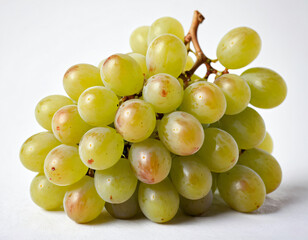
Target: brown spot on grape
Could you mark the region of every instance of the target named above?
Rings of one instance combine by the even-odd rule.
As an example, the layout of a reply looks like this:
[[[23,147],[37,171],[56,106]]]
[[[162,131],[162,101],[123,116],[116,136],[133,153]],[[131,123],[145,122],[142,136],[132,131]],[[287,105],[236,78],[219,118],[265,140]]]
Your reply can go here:
[[[58,127],[57,125],[56,130],[59,131],[60,129],[59,125]]]
[[[168,93],[167,92],[164,88],[161,93],[162,98],[163,97],[166,97]]]
[[[49,178],[49,180],[52,180],[52,178]]]
[[[95,161],[93,159],[89,159],[88,162],[88,164],[91,164]]]
[[[67,78],[72,72],[76,71],[79,67],[78,65],[73,65],[75,66],[70,67],[66,72],[64,76],[64,78]]]
[[[139,161],[138,166],[138,175],[145,183],[152,184],[155,182],[155,177],[159,171],[160,166],[158,157],[155,152],[150,152],[152,153],[148,153],[148,155],[145,161]],[[143,155],[142,159],[144,157]]]
[[[164,218],[161,218],[161,221],[164,221]]]
[[[112,200],[112,195],[110,195],[110,200]]]
[[[55,167],[52,167],[51,170],[54,171],[55,171]]]

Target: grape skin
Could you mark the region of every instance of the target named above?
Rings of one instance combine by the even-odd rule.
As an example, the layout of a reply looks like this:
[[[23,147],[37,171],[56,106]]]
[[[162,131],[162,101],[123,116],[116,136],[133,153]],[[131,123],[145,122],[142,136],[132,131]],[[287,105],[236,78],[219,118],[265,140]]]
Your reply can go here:
[[[105,202],[114,203],[118,204],[126,201],[132,196],[135,191],[138,181],[130,167],[130,163],[127,159],[121,158],[115,165],[107,169],[103,170],[99,170],[95,172],[94,180],[96,191]]]
[[[207,195],[200,199],[193,200],[185,198],[182,196],[180,196],[180,209],[186,214],[192,216],[199,216],[207,212],[210,207],[211,207],[213,199],[213,195],[212,191],[209,191],[209,192]]]
[[[142,26],[137,28],[131,33],[129,41],[132,51],[143,55],[146,55],[147,50],[148,46],[148,38],[149,26]]]
[[[272,138],[268,132],[267,131],[264,139],[257,147],[256,145],[256,147],[265,151],[271,154],[273,150],[273,142]]]
[[[144,78],[147,79],[149,74],[146,63],[146,57],[144,55],[137,53],[129,53],[128,55],[134,59],[139,65],[141,67]]]

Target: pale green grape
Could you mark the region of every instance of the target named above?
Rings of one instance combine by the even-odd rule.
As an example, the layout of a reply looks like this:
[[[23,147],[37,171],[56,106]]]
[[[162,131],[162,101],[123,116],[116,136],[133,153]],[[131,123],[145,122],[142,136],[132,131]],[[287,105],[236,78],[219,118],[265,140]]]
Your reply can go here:
[[[225,67],[231,69],[236,69],[244,67],[253,61],[258,55],[261,49],[261,40],[257,32],[250,28],[246,27],[240,27],[233,29],[226,34],[221,40],[217,48],[217,57],[220,63]]]
[[[249,102],[251,98],[251,92],[249,87],[245,80],[238,76],[239,75],[231,74],[225,74],[215,80],[214,82],[223,92],[226,99],[227,105],[225,114],[230,115],[236,114],[239,113],[245,109],[249,103]]]
[[[54,136],[51,132],[42,132],[32,136],[25,141],[21,147],[19,155],[21,163],[28,169],[35,172],[44,172],[44,161],[47,155],[52,149],[61,144]]]
[[[140,209],[139,207],[138,200],[138,188],[137,186],[136,190],[132,196],[126,201],[122,203],[118,204],[114,204],[106,202],[105,205],[105,207],[108,213],[115,218],[122,219],[129,219],[134,217],[135,216],[136,216]]]
[[[54,115],[56,111],[60,109],[61,107],[74,104],[72,100],[65,96],[59,95],[50,95],[40,100],[35,109],[35,116],[38,123],[44,128],[50,131],[52,130],[52,126],[51,124],[53,115]]]
[[[251,68],[242,73],[241,76],[243,78],[247,81],[250,87],[251,91],[251,99],[250,103],[255,106],[261,108],[271,108],[275,107],[279,105],[283,102],[286,97],[287,93],[287,87],[285,82],[281,76],[277,73],[272,70],[265,68]]]
[[[260,144],[263,140],[265,136],[266,132],[264,120],[262,118],[253,108],[247,107],[245,110],[238,114],[234,115],[225,115],[220,119],[219,124],[219,128],[224,130],[231,134],[236,141],[240,149],[247,149],[255,147]]]
[[[82,162],[79,156],[77,147],[65,145],[63,144],[56,147],[50,151],[45,160],[44,165],[44,171],[47,178],[51,183],[61,186],[65,186],[70,185],[78,181],[87,173],[88,169]]]
[[[154,111],[151,105],[143,100],[137,99],[132,99],[123,103],[119,108],[116,115],[114,123],[117,130],[122,136],[126,141],[133,142],[139,142],[144,140],[150,136],[155,128],[156,122],[156,116]]]
[[[159,140],[149,138],[142,142],[134,143],[131,147],[129,151],[129,160],[131,164],[133,170],[138,179],[143,182],[149,184],[154,184],[160,182],[165,179],[168,175],[171,167],[172,159],[169,151],[165,147]]]
[[[111,203],[122,203],[128,200],[132,196],[135,191],[138,181],[134,174],[133,170],[131,169],[129,161],[127,159],[121,158],[115,165],[107,169],[103,170],[96,170],[94,180],[96,191],[104,201]]]
[[[158,19],[150,26],[148,36],[148,44],[150,44],[153,39],[163,34],[172,34],[176,36],[183,41],[184,39],[184,30],[182,24],[177,20],[171,17],[163,17]]]
[[[212,191],[209,191],[209,192],[207,195],[200,199],[193,200],[185,198],[182,196],[180,196],[180,207],[183,212],[188,215],[193,216],[198,216],[203,214],[207,212],[210,207],[211,207],[213,199],[213,195]]]
[[[98,65],[99,71],[101,69],[103,65],[106,60],[106,58],[102,60],[101,60]]]
[[[99,68],[89,64],[77,64],[68,69],[65,74],[63,80],[63,85],[66,92],[73,100],[78,101],[78,99],[81,93],[86,89],[93,86],[103,86],[103,83],[100,76],[100,72]]]
[[[212,178],[211,173],[207,166],[201,161],[201,159],[194,155],[195,156],[185,156],[187,157],[180,156],[173,158],[172,165],[170,173],[171,179],[173,183],[179,194],[188,199],[196,200],[202,198],[208,194],[211,189],[212,185]]]
[[[279,164],[275,158],[270,154],[260,149],[248,149],[241,154],[239,158],[239,164],[244,165],[250,168],[256,172],[262,179],[265,185],[266,189],[266,193],[270,193],[277,189],[281,182],[282,178],[282,173],[281,168]]]
[[[78,102],[78,111],[82,119],[87,123],[94,126],[102,126],[111,124],[114,120],[115,115],[118,108],[119,101],[117,96],[110,90],[104,87],[99,86],[95,86],[87,89],[80,95]]]
[[[133,58],[127,55],[123,54],[115,54],[106,59],[101,69],[101,76],[106,87],[110,89],[119,96],[126,96],[135,94],[140,92],[143,86],[144,79],[141,67],[139,65]]]
[[[258,146],[255,147],[261,149],[271,154],[273,150],[273,141],[269,133],[267,131],[264,139]]]
[[[183,99],[183,92],[184,94],[183,88],[177,79],[172,76],[168,74],[160,73],[162,74],[157,74],[149,78],[144,86],[143,91],[143,97],[145,101],[151,103],[155,111],[159,113],[166,113],[174,111],[175,109],[179,107]]]
[[[190,85],[185,89],[183,101],[181,107],[180,105],[180,110],[187,112],[195,116],[201,123],[205,124],[212,123],[218,120],[222,117],[225,112],[226,108],[226,100],[224,95],[221,89],[215,84],[204,81],[200,81]]]
[[[132,50],[133,50],[133,52],[139,53],[143,55],[146,55],[148,44],[148,38],[149,26],[142,26],[135,29],[130,36],[129,42]]]
[[[84,176],[79,182],[74,185],[72,190],[67,192],[65,195],[63,203],[65,212],[66,212],[67,216],[73,220],[78,223],[86,223],[91,221],[98,217],[102,211],[105,203],[103,199],[102,200],[96,191],[93,178],[88,176]]]
[[[175,154],[183,156],[191,155],[197,152],[201,147],[203,143],[204,139],[204,132],[202,126],[198,120],[193,116],[185,112],[177,111],[164,116],[161,120],[158,126],[158,132],[160,140],[164,143],[168,150]]]
[[[188,55],[186,60],[186,64],[184,68],[184,72],[187,71],[188,71],[193,67],[194,63],[194,61],[191,56]]]
[[[109,168],[115,164],[120,160],[124,147],[124,142],[122,137],[113,128],[109,127],[98,127],[92,129],[85,133],[80,142],[79,147],[79,151],[80,157],[84,164],[88,167],[97,170],[103,170]]]
[[[166,222],[172,219],[176,214],[178,210],[179,206],[179,196],[175,188],[169,178],[167,178],[160,183],[154,184],[150,184],[140,183],[138,194],[138,200],[140,208],[144,215],[149,219],[154,222],[161,223]]]
[[[68,105],[59,109],[54,115],[52,119],[52,129],[55,137],[60,141],[65,144],[71,145],[75,145],[79,144],[79,142],[84,133],[92,127],[84,121],[80,116],[78,112],[78,109],[76,105]]]
[[[64,196],[68,188],[63,186],[59,186],[55,185],[48,181],[44,174],[40,173],[32,180],[30,187],[30,194],[32,199],[34,203],[43,208],[46,210],[51,210],[59,208],[62,206]]]
[[[220,129],[216,128],[207,128],[203,131],[205,136],[203,145],[197,153],[200,158],[212,172],[216,172],[218,173],[227,171],[231,169],[237,162],[239,154],[238,147],[237,143],[232,136],[228,133]]]
[[[184,44],[180,39],[173,35],[169,34],[164,34],[154,39],[149,46],[147,51],[146,58],[147,67],[149,71],[149,77],[159,73],[166,73],[171,75],[177,78],[181,74],[184,69],[186,63],[187,53],[186,48]]]
[[[259,208],[264,202],[266,194],[265,186],[260,176],[256,172],[249,168],[245,166],[241,165],[235,165],[230,171],[223,173],[219,174],[217,183],[220,195],[223,199],[229,206],[237,211],[244,212],[251,212]]]
[[[139,65],[141,67],[144,78],[147,79],[149,74],[148,71],[146,63],[146,57],[144,55],[137,53],[129,53],[128,55],[134,59]]]

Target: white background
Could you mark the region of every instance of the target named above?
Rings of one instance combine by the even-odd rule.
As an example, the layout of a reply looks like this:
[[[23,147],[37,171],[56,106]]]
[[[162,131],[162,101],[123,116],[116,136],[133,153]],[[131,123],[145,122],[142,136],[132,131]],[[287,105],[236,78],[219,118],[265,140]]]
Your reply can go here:
[[[100,239],[182,239],[268,239],[306,239],[308,219],[308,177],[307,98],[308,92],[307,63],[308,1],[285,0],[275,1],[247,1],[243,0],[221,1],[161,1],[121,1],[115,0],[101,1],[22,1],[0,0],[0,125],[1,129],[0,146],[0,239]],[[264,118],[268,130],[273,137],[275,146],[274,155],[281,164],[283,171],[283,183],[277,191],[269,195],[264,206],[257,213],[243,214],[232,211],[221,202],[216,202],[207,217],[193,218],[180,215],[168,224],[155,224],[141,217],[130,221],[114,220],[104,211],[98,219],[89,225],[78,225],[67,218],[63,212],[46,212],[33,204],[29,195],[29,185],[35,174],[23,168],[18,157],[20,146],[28,137],[43,130],[35,121],[34,110],[36,103],[47,94],[66,94],[62,88],[62,76],[71,65],[79,63],[88,63],[96,65],[103,59],[114,53],[126,53],[130,51],[128,39],[133,29],[141,25],[149,25],[156,19],[163,16],[172,16],[181,21],[187,33],[195,8],[203,13],[206,19],[199,29],[199,39],[205,53],[211,58],[215,58],[216,47],[221,37],[230,29],[240,26],[250,26],[258,32],[262,39],[262,51],[256,60],[247,67],[265,66],[273,69],[283,76],[288,86],[288,95],[286,100],[280,107],[270,110],[258,110]],[[240,74],[243,70],[233,71]]]

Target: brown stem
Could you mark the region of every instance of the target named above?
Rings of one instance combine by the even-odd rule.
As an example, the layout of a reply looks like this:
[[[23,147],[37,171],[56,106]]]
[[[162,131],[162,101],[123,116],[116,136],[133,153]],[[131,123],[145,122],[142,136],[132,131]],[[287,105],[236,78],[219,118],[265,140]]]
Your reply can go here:
[[[91,177],[94,177],[95,171],[94,169],[89,168],[87,174],[85,174]]]

